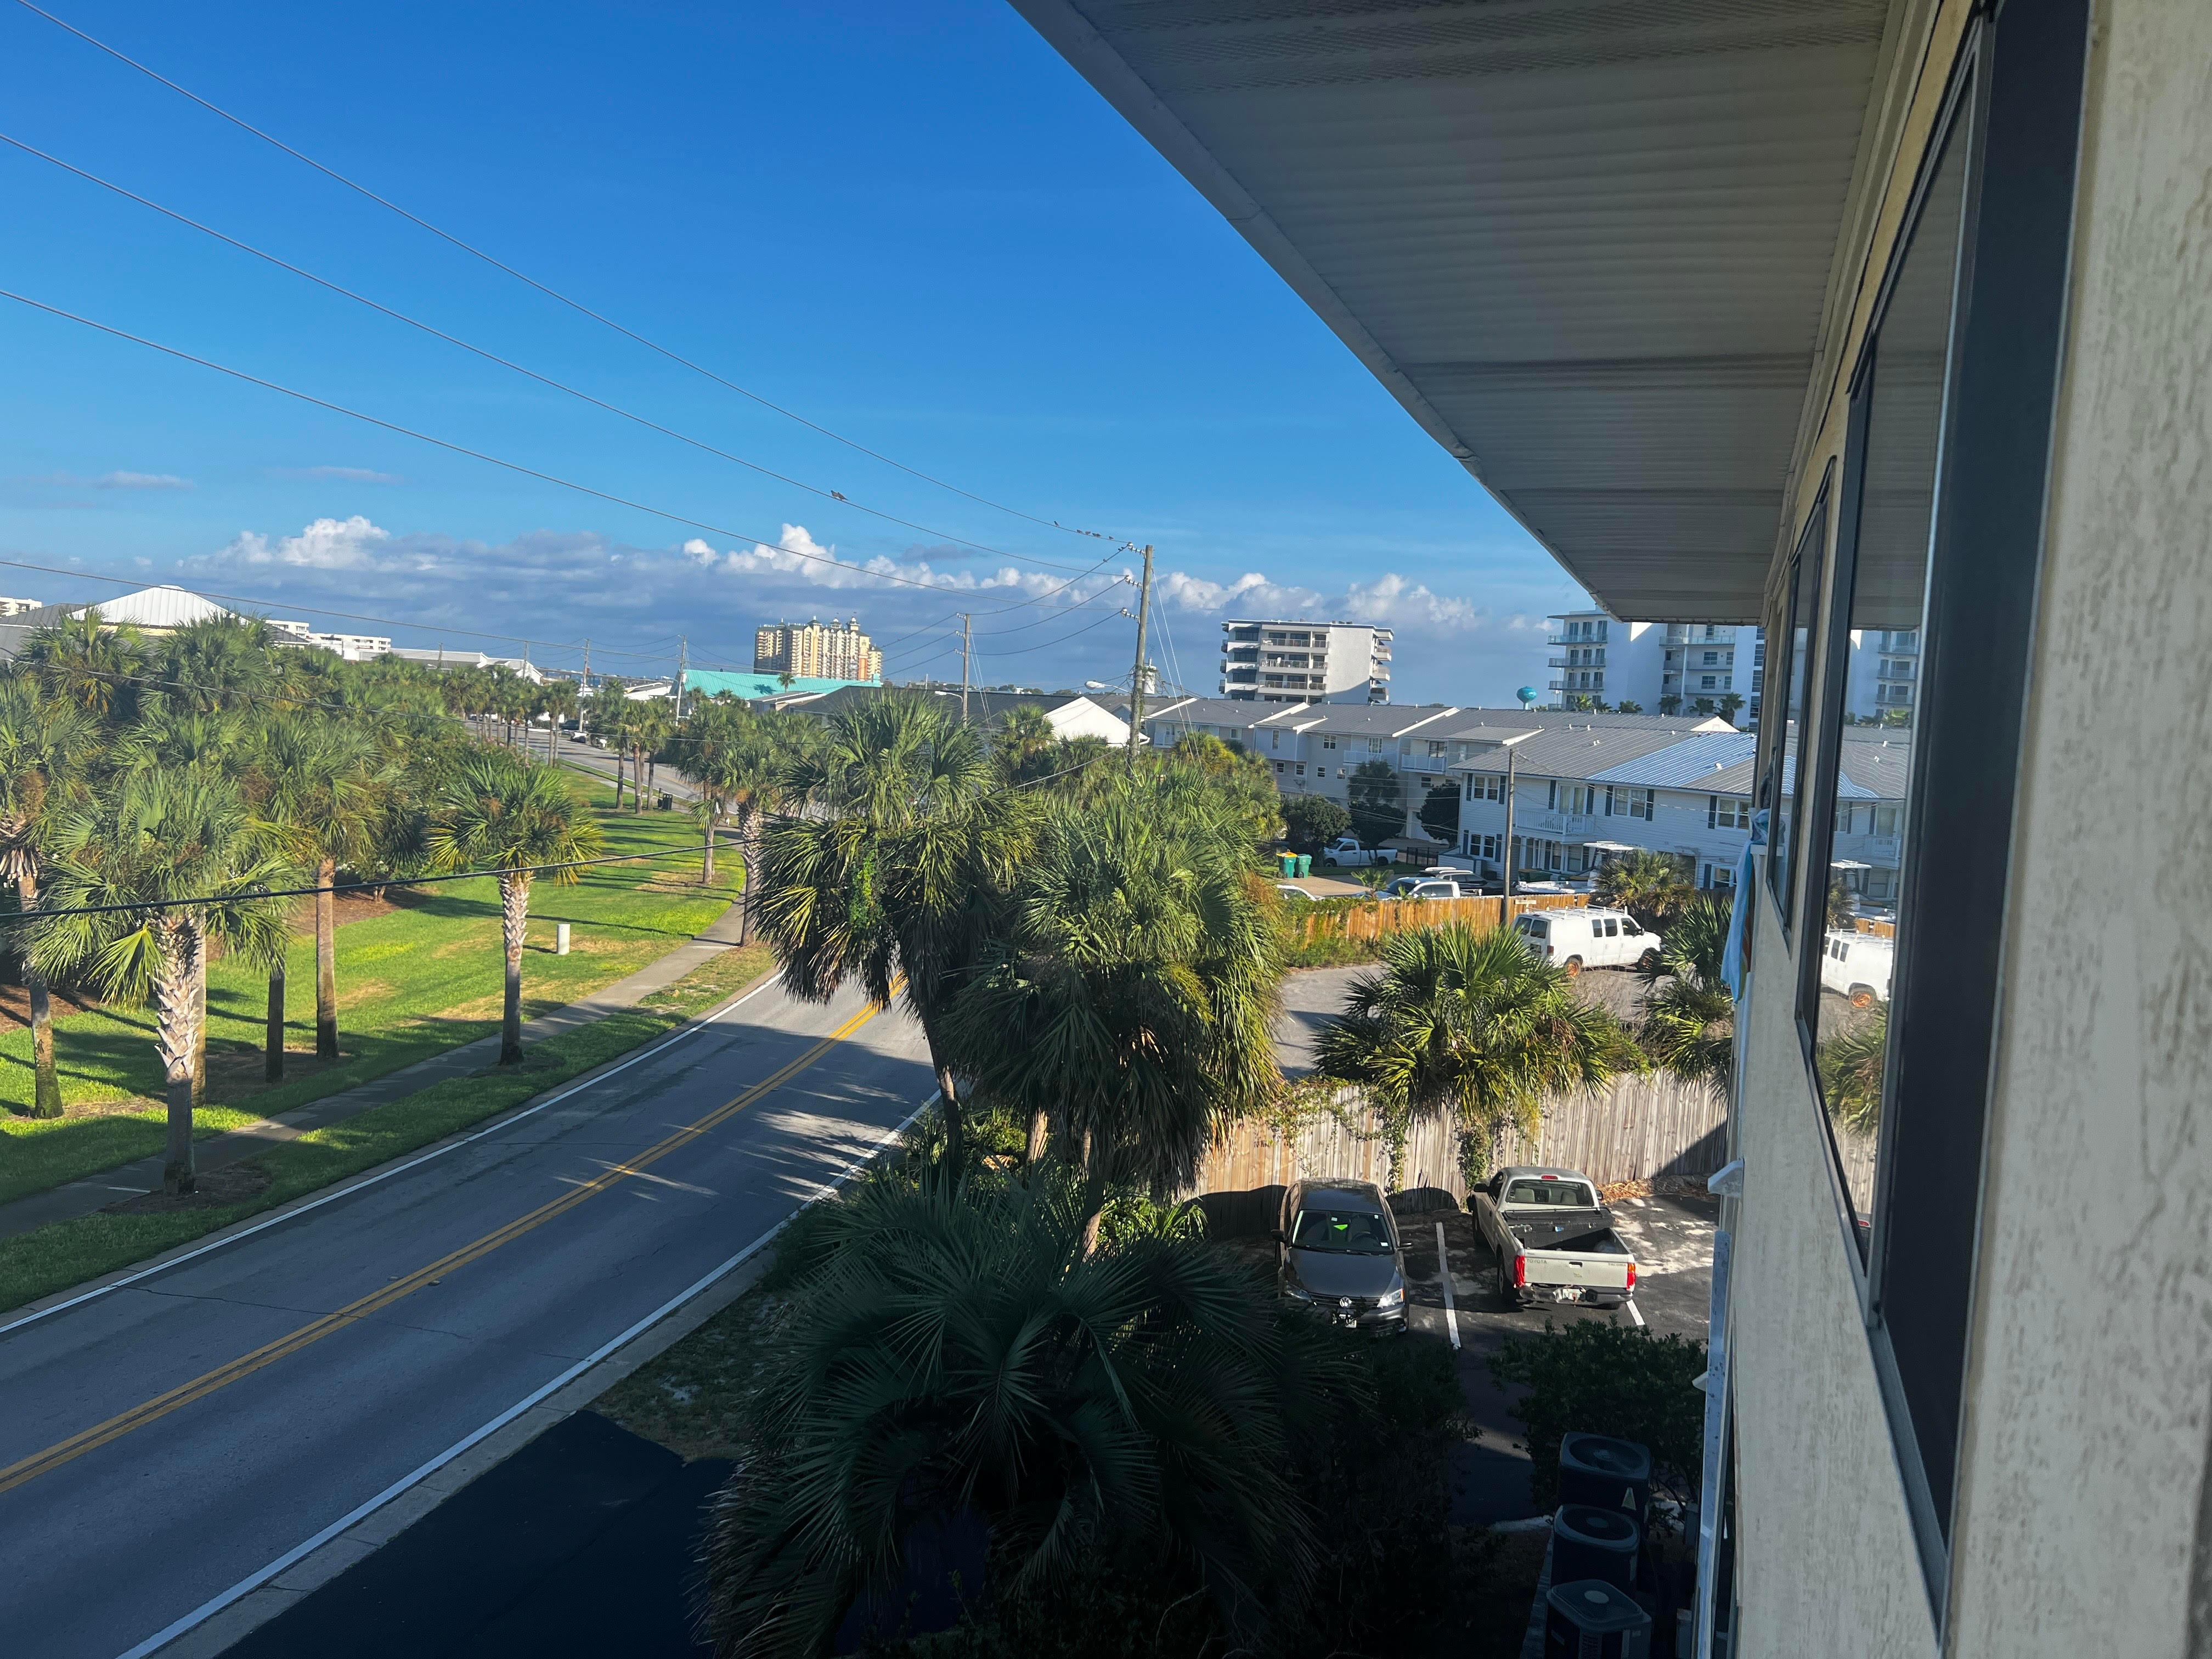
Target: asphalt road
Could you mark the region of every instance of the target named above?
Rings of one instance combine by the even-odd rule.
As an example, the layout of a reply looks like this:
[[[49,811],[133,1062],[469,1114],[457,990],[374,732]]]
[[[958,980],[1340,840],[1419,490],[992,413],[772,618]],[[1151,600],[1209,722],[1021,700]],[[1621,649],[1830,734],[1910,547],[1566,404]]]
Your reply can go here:
[[[0,1331],[0,1650],[45,1659],[112,1659],[134,1650],[516,1405],[755,1241],[908,1115],[932,1088],[917,1028],[896,1012],[870,1018],[851,994],[823,1008],[797,1004],[774,981],[700,1030],[425,1164],[85,1303]]]

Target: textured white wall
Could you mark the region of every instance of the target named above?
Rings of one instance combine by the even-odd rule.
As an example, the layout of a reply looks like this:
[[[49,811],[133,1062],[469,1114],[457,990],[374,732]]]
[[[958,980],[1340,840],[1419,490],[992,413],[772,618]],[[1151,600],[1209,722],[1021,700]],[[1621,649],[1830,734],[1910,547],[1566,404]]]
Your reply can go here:
[[[2204,0],[2100,0],[2090,73],[2067,382],[2063,385],[2007,956],[2007,994],[1978,1291],[1958,1577],[1959,1659],[2035,1652],[2200,1659],[2212,1650],[2212,1586],[2205,1585],[2208,1401],[2212,1399],[2212,4]],[[2192,1541],[2200,1601],[2190,1630]]]

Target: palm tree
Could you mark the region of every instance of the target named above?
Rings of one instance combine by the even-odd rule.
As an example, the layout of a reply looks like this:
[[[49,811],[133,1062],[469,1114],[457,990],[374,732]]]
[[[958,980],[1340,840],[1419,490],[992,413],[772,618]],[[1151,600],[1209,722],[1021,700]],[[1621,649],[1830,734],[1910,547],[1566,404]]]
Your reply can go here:
[[[1815,1063],[1826,1105],[1844,1127],[1863,1137],[1872,1137],[1879,1127],[1887,1048],[1887,1004],[1878,1004],[1869,1015],[1851,1024],[1816,1047]]]
[[[823,815],[781,823],[763,837],[757,862],[757,921],[780,957],[787,986],[807,1000],[828,1000],[850,976],[878,1006],[887,1006],[900,989],[926,1035],[941,1098],[950,1163],[957,1170],[963,1145],[962,1111],[943,1022],[952,997],[981,955],[988,923],[985,901],[1008,877],[1020,852],[1019,816],[1006,796],[987,799],[994,773],[976,732],[930,699],[886,695],[836,714],[814,747],[789,757],[780,782],[786,799],[811,803]]]
[[[635,746],[633,766],[633,808],[641,812],[647,788],[657,792],[657,764],[660,752],[666,747],[676,729],[672,705],[662,700],[657,699],[639,705],[630,727],[630,738]],[[635,787],[640,777],[646,780],[644,789]]]
[[[1053,801],[1006,905],[1000,933],[951,1010],[946,1030],[959,1069],[974,1079],[978,1093],[1013,1105],[1030,1121],[1030,1160],[1043,1153],[1048,1115],[1059,1118],[1064,1136],[1083,1150],[1087,1237],[1093,1239],[1111,1179],[1170,1187],[1188,1178],[1215,1131],[1233,1115],[1272,1099],[1281,1085],[1270,1042],[1279,962],[1264,902],[1246,872],[1245,847],[1223,818],[1191,802],[1170,808],[1142,777],[1105,801]]]
[[[562,885],[578,879],[574,869],[546,868],[596,856],[605,845],[598,822],[580,811],[577,799],[557,770],[492,750],[464,757],[441,791],[424,842],[431,866],[442,873],[476,869],[497,872],[501,901],[505,975],[501,1064],[519,1063],[523,1056],[520,1032],[522,957],[532,877],[542,872]]]
[[[284,874],[285,865],[260,850],[261,838],[234,787],[203,769],[128,774],[94,806],[68,814],[57,828],[48,913],[34,921],[30,955],[40,973],[88,975],[107,996],[125,1006],[155,1004],[157,1047],[164,1066],[167,1119],[163,1188],[172,1194],[189,1193],[195,1185],[192,1135],[196,1066],[204,1054],[206,964],[210,941],[220,941],[241,958],[264,965],[283,951],[286,933],[283,901],[261,896]]]
[[[550,717],[551,729],[549,743],[549,760],[557,763],[559,756],[559,740],[562,724],[575,714],[579,701],[579,692],[576,682],[562,678],[549,681],[540,689],[539,707]]]
[[[775,803],[784,758],[767,724],[740,703],[714,701],[700,704],[672,744],[680,773],[696,786],[701,794],[697,812],[706,830],[702,884],[711,885],[715,878],[716,826],[723,817],[738,817],[740,839],[750,856],[751,836],[761,814]],[[749,908],[740,915],[741,942],[745,936]]]
[[[1643,969],[1646,988],[1638,1037],[1657,1066],[1681,1080],[1705,1085],[1717,1095],[1725,1095],[1732,1076],[1735,1004],[1721,973],[1732,913],[1728,906],[1707,894],[1689,898],[1668,922],[1662,959]]]
[[[80,706],[41,696],[35,681],[20,674],[0,681],[0,879],[13,884],[21,910],[27,914],[38,908],[51,838],[59,815],[81,801],[99,738],[96,723]],[[27,958],[23,973],[31,1014],[34,1079],[30,1116],[42,1119],[59,1118],[64,1110],[56,1068],[49,988],[46,977]]]
[[[1598,874],[1596,890],[1607,904],[1629,911],[1644,928],[1662,932],[1665,921],[1692,899],[1694,890],[1684,881],[1678,860],[1666,854],[1644,848],[1607,862]]]
[[[26,643],[21,659],[51,696],[72,703],[105,721],[122,720],[135,705],[146,668],[142,637],[131,627],[109,628],[101,623],[96,611],[89,606],[57,628],[36,631]]]
[[[158,678],[149,683],[149,692],[166,708],[202,714],[247,710],[264,705],[277,690],[282,675],[276,654],[273,633],[264,621],[227,615],[209,617],[179,627],[160,641],[155,654]]]
[[[315,873],[314,926],[316,963],[316,1051],[319,1060],[336,1061],[340,1056],[335,964],[335,888],[341,864],[360,868],[375,854],[392,805],[395,770],[360,725],[311,715],[269,722],[261,731],[256,795],[262,816],[283,853]],[[282,1075],[281,1008],[284,990],[281,962],[270,978],[271,1021],[277,1045],[269,1059],[274,1075]]]
[[[1163,1571],[1197,1577],[1239,1633],[1257,1641],[1269,1620],[1300,1605],[1316,1571],[1312,1512],[1294,1477],[1297,1451],[1354,1384],[1351,1359],[1319,1325],[1279,1309],[1248,1272],[1198,1238],[1142,1234],[1086,1255],[1066,1182],[1005,1183],[981,1192],[950,1182],[883,1179],[829,1210],[784,1328],[764,1358],[753,1439],[758,1447],[714,1501],[705,1553],[707,1633],[725,1659],[790,1659],[822,1653],[855,1605],[896,1623],[913,1540],[963,1522],[988,1532],[995,1590],[1015,1595],[1071,1571],[1100,1551],[1149,1547]]]
[[[623,765],[629,744],[629,726],[637,706],[627,698],[623,681],[611,676],[601,680],[592,694],[591,727],[593,737],[605,744],[614,757],[615,787],[613,809],[619,811],[624,780]]]
[[[1516,933],[1455,925],[1390,934],[1383,943],[1384,967],[1353,982],[1343,1012],[1322,1027],[1316,1045],[1317,1068],[1325,1076],[1364,1086],[1389,1139],[1391,1185],[1399,1180],[1404,1135],[1414,1120],[1448,1117],[1459,1133],[1463,1158],[1477,1171],[1486,1169],[1509,1126],[1533,1136],[1544,1100],[1565,1092],[1595,1091],[1640,1062],[1636,1050],[1610,1014],[1575,997],[1562,968],[1532,957]]]
[[[1024,703],[1010,709],[1000,720],[991,741],[1000,771],[1009,782],[1024,782],[1046,772],[1059,736],[1043,708]]]

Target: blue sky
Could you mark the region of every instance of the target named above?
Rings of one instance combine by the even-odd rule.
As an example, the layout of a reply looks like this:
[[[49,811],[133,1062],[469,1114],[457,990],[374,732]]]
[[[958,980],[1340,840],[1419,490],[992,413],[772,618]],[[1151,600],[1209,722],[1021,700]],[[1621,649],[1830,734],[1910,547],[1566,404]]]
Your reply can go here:
[[[52,0],[60,15],[432,221],[744,386],[908,465],[1039,516],[1157,544],[1168,672],[1210,693],[1220,617],[1257,610],[1386,621],[1397,628],[1396,698],[1497,703],[1543,677],[1542,617],[1581,592],[1401,410],[1233,231],[1006,7],[984,0],[752,6],[141,3],[139,0]],[[285,157],[17,6],[0,7],[0,131],[494,351],[733,453],[924,527],[904,529],[628,424],[330,295],[15,150],[0,147],[0,287],[706,526],[709,532],[499,471],[0,301],[0,558],[188,585],[267,601],[278,615],[339,610],[400,619],[402,642],[469,644],[468,629],[529,637],[557,662],[590,636],[597,667],[665,672],[683,635],[695,662],[750,665],[751,627],[781,617],[856,613],[883,642],[972,608],[981,681],[1059,685],[1127,676],[1131,637],[1115,563],[1038,606],[1037,597],[1113,550],[950,495],[792,423],[599,327]],[[0,567],[0,591],[47,599],[100,597],[108,583]],[[898,644],[890,674],[959,672],[936,630]],[[957,590],[939,594],[810,563],[811,551]]]

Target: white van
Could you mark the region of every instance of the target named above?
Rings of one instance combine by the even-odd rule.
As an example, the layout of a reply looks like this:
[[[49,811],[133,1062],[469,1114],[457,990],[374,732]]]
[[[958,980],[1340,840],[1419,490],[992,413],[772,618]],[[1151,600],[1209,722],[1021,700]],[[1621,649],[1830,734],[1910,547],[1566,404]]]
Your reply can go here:
[[[1623,910],[1592,908],[1578,909],[1556,909],[1523,915],[1513,925],[1532,953],[1561,966],[1571,977],[1587,967],[1657,967],[1664,944],[1661,935],[1645,931]]]
[[[1863,1009],[1889,1000],[1894,957],[1894,939],[1840,930],[1826,933],[1820,966],[1820,979],[1823,988],[1845,997],[1854,1007]]]

